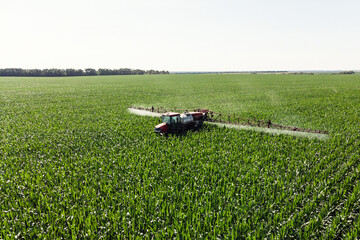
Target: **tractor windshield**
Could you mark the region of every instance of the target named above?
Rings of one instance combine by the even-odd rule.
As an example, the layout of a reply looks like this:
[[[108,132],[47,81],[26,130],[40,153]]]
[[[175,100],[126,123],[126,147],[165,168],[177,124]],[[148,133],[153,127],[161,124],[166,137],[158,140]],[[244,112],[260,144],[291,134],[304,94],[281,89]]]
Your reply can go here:
[[[171,117],[169,116],[163,116],[162,118],[162,122],[165,123],[170,124],[170,121]]]

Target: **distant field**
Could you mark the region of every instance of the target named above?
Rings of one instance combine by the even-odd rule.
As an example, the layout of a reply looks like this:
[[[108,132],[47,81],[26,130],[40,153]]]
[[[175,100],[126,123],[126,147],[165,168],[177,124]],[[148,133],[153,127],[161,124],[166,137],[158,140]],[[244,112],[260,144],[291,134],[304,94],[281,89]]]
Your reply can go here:
[[[299,239],[334,238],[355,239],[360,233],[360,114],[360,75],[281,75],[207,74],[195,75],[106,76],[53,78],[0,78],[0,238],[109,238],[153,238],[158,239],[237,238],[294,238]],[[126,110],[129,105],[146,107],[187,108],[208,108],[214,111],[261,119],[270,119],[275,123],[303,128],[326,130],[331,134],[328,140],[302,138],[285,135],[274,135],[253,131],[241,131],[206,125],[200,130],[179,136],[171,135],[167,138],[153,134],[153,128],[159,122],[155,118],[131,115]]]

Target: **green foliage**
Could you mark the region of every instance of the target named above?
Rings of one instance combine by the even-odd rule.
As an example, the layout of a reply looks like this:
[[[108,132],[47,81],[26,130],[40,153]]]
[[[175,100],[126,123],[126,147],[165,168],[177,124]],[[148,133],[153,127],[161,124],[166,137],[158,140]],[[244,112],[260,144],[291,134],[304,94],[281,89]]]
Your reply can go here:
[[[338,74],[355,74],[355,72],[353,71],[343,71]]]
[[[209,238],[296,239],[339,238],[356,239],[359,231],[360,159],[359,141],[360,77],[356,75],[230,75],[186,75],[102,76],[75,78],[0,78],[0,207],[0,238],[119,238],[192,239]],[[236,113],[241,116],[268,119],[281,124],[330,131],[330,139],[325,141],[282,135],[273,135],[251,131],[239,131],[206,125],[198,131],[166,137],[155,135],[152,128],[159,122],[155,118],[130,115],[126,110],[129,105],[146,106],[161,106],[169,108],[207,108],[220,112]]]

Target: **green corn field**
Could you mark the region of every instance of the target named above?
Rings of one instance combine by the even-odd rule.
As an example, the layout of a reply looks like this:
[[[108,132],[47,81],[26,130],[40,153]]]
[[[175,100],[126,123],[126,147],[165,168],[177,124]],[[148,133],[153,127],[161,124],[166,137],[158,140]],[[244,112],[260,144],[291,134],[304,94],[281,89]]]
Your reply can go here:
[[[352,239],[357,239],[360,233],[360,75],[261,75],[233,74],[171,75],[64,77],[52,78],[0,77],[0,239],[101,239]],[[128,114],[127,106],[162,107],[170,109],[205,108],[224,113],[235,113],[246,118],[269,119],[274,123],[306,129],[325,130],[330,134],[326,140],[246,130],[229,129],[206,124],[199,130],[177,135],[161,136],[154,134],[154,127],[160,119]]]

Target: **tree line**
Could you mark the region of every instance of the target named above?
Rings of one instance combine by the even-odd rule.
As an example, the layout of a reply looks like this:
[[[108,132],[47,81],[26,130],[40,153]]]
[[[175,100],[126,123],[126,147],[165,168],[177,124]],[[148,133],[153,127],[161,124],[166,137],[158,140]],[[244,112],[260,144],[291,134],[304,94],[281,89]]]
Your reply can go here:
[[[134,69],[125,68],[115,69],[107,69],[101,68],[97,70],[92,68],[86,68],[85,70],[81,69],[55,69],[57,68],[49,69],[32,69],[10,68],[6,68],[4,69],[0,69],[0,76],[37,76],[35,77],[42,76],[53,77],[76,76],[85,76],[108,75],[133,75],[156,74],[169,74],[169,71],[148,70]]]
[[[355,74],[355,72],[353,71],[343,71],[338,74]]]

